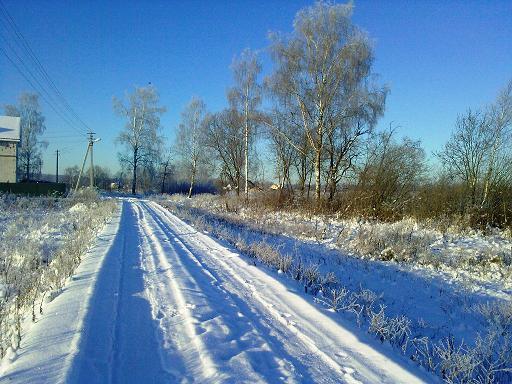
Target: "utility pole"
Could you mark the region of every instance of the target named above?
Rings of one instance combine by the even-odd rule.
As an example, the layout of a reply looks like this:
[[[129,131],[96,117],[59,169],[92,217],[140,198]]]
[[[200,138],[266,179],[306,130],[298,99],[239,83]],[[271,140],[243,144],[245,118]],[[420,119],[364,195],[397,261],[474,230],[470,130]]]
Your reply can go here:
[[[89,136],[90,156],[90,171],[89,169],[90,186],[91,188],[94,187],[94,169],[93,156],[93,152],[94,136],[93,138],[94,133],[93,132],[89,132]]]
[[[59,181],[59,176],[58,178],[59,172],[59,150],[56,150],[56,178],[55,176],[56,180],[56,183],[60,182]]]
[[[77,191],[80,183],[81,178],[89,152],[90,152],[91,156],[90,157],[90,168],[89,173],[90,183],[90,187],[94,187],[94,173],[93,166],[94,168],[93,157],[93,147],[94,143],[100,141],[100,138],[94,139],[94,132],[89,132],[88,135],[88,145],[87,149],[78,178],[75,189],[75,191]]]

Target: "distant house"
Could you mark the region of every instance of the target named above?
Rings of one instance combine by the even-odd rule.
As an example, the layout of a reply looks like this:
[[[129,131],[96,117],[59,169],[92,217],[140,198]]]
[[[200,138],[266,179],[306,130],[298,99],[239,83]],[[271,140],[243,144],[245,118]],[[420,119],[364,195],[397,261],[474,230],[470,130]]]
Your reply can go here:
[[[18,144],[20,141],[20,117],[0,116],[0,183],[16,183],[17,153]]]

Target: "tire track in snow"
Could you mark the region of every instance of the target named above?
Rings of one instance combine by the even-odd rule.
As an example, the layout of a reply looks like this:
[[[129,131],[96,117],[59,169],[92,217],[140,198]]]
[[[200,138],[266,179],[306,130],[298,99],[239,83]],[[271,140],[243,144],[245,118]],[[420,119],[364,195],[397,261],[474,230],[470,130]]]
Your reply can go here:
[[[141,208],[140,213],[140,222],[145,235],[150,240],[148,244],[151,250],[149,254],[149,262],[152,270],[157,272],[160,281],[158,289],[152,296],[152,303],[158,303],[163,298],[171,298],[176,304],[178,312],[181,313],[185,320],[181,324],[180,331],[183,331],[183,336],[181,340],[178,340],[177,347],[187,351],[187,356],[182,356],[182,358],[196,374],[194,379],[199,380],[205,380],[219,375],[217,367],[205,352],[206,348],[196,333],[192,320],[192,315],[190,311],[190,306],[186,301],[172,268],[167,258],[161,243],[150,226],[143,210]],[[190,343],[193,345],[193,350],[183,348]],[[187,372],[181,372],[183,376]],[[160,308],[157,309],[162,313]],[[165,287],[171,290],[166,290]]]
[[[343,365],[331,357],[316,345],[315,341],[296,327],[296,323],[289,319],[293,316],[288,312],[276,309],[274,304],[265,299],[254,286],[251,281],[240,277],[237,271],[226,263],[223,263],[223,267],[227,270],[232,278],[237,280],[239,284],[246,287],[251,294],[247,296],[249,300],[256,299],[272,316],[276,320],[287,328],[296,337],[304,344],[304,348],[308,351],[308,354],[315,354],[321,359],[323,363],[330,367],[335,371],[340,373],[348,384],[357,384],[362,382],[353,377],[354,370]],[[157,210],[174,223],[178,225],[182,225],[182,221],[174,216],[169,212],[152,202],[156,211]],[[210,255],[216,257],[218,262],[219,251],[223,251],[225,256],[226,249],[219,249],[218,244],[207,244],[203,240],[202,243],[211,251]],[[198,265],[206,271],[209,275],[213,276],[206,266],[198,260],[194,254],[187,249]],[[380,378],[377,375],[369,378],[373,381],[378,382]],[[238,257],[238,254],[232,254],[231,257]],[[180,242],[185,249],[187,247],[184,243]],[[169,226],[168,230],[173,230]]]
[[[139,250],[141,238],[139,224],[130,200],[124,200],[119,228],[111,246],[104,258],[93,288],[78,345],[78,351],[74,358],[65,382],[90,384],[95,383],[168,383],[170,378],[163,368],[158,354],[159,346],[155,337],[156,325],[151,317],[150,306],[143,296],[144,290],[143,272],[140,267],[140,255]]]
[[[255,299],[277,320],[288,328],[294,336],[301,340],[304,348],[316,356],[325,364],[338,372],[346,383],[370,382],[375,383],[421,383],[427,381],[427,377],[418,377],[405,368],[363,342],[359,341],[357,337],[334,321],[331,316],[322,313],[318,307],[314,306],[299,295],[292,292],[278,280],[268,275],[263,271],[251,266],[236,253],[230,251],[208,236],[199,232],[156,203],[150,202],[151,207],[167,222],[168,231],[176,233],[183,242],[197,250],[196,254],[204,259],[203,263],[197,261],[205,268],[206,261],[221,275],[220,279],[232,282],[232,289],[239,290],[241,285],[249,292],[247,299]]]
[[[170,278],[179,280],[175,288],[187,297],[186,313],[182,322],[194,322],[200,331],[196,337],[206,338],[206,342],[200,346],[212,359],[218,370],[217,377],[208,377],[208,382],[219,382],[218,377],[223,378],[222,382],[314,382],[313,378],[307,374],[307,370],[296,357],[289,355],[282,344],[263,323],[260,315],[255,316],[251,307],[243,300],[224,289],[221,282],[202,265],[194,255],[178,238],[152,207],[141,202],[144,212],[149,214],[142,221],[142,226],[146,228],[146,232],[152,244],[160,244],[161,249],[155,253],[165,254],[170,263],[165,263],[165,272],[171,274]],[[195,302],[193,311],[189,311],[191,302]],[[189,337],[194,337],[193,333],[189,331]],[[153,305],[158,299],[152,301]],[[183,309],[183,303],[179,306]],[[172,272],[168,271],[171,266]]]
[[[275,335],[280,334],[280,339],[284,344],[288,344],[296,338],[301,341],[293,350],[299,359],[303,359],[302,363],[303,367],[309,367],[313,372],[311,377],[315,377],[315,382],[330,382],[356,384],[361,382],[353,378],[351,369],[342,366],[318,348],[313,341],[294,327],[287,318],[287,314],[276,310],[273,305],[265,301],[250,282],[239,277],[233,269],[229,268],[230,279],[236,279],[238,284],[229,291],[222,289],[226,294],[240,296],[236,288],[245,287],[246,292],[240,299],[250,304],[251,309],[258,317],[269,319],[266,323]],[[162,229],[165,234],[176,242],[199,269],[200,273],[204,274],[217,283],[221,281],[225,283],[224,279],[215,276],[212,270],[199,260],[199,252],[194,252],[181,238],[181,234],[173,228],[177,223],[182,226],[183,222],[155,203],[143,204],[152,215],[154,219]],[[264,311],[251,305],[255,298],[264,307]],[[184,233],[190,236],[197,231],[189,226]],[[319,356],[321,361],[320,366],[318,359],[311,360],[311,356]],[[226,256],[226,249],[221,250],[225,253],[220,256]],[[229,252],[229,257],[233,257],[233,253]],[[275,324],[276,319],[280,325]],[[207,249],[213,251],[212,247]]]

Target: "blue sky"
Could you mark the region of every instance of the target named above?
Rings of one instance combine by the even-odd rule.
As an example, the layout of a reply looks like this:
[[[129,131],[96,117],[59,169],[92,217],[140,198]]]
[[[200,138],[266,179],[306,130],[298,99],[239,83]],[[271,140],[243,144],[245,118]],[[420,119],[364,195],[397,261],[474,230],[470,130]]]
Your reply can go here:
[[[122,96],[137,86],[151,82],[160,91],[161,103],[169,109],[162,119],[165,136],[171,139],[179,122],[180,112],[193,95],[202,97],[212,112],[225,107],[225,91],[231,84],[230,64],[234,56],[247,47],[262,51],[264,74],[273,70],[266,54],[268,30],[290,32],[295,12],[313,2],[268,0],[252,1],[46,1],[2,0],[35,53],[66,98],[80,116],[103,139],[95,148],[95,162],[114,171],[118,168],[114,139],[124,124],[112,111],[112,96]],[[375,44],[375,59],[374,70],[391,90],[385,114],[378,125],[382,128],[392,123],[400,126],[399,133],[421,140],[428,153],[440,148],[448,138],[457,115],[470,107],[479,107],[492,102],[498,92],[512,76],[512,1],[355,1],[354,22],[369,33]],[[44,156],[44,172],[54,173],[54,150],[64,148],[60,168],[80,164],[86,146],[67,125],[43,101],[43,110],[47,120],[47,137],[50,144]],[[32,90],[0,51],[0,106],[15,102],[19,92]],[[7,49],[4,39],[0,38],[0,44]]]

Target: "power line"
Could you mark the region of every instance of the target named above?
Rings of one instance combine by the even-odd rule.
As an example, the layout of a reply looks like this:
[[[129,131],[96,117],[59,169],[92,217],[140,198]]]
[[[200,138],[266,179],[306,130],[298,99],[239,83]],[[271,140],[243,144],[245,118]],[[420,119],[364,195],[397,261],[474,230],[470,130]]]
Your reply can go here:
[[[74,126],[66,117],[62,115],[60,111],[58,111],[51,101],[48,100],[44,93],[40,93],[41,96],[52,109],[56,114],[72,128],[76,131],[82,135],[84,135],[84,133]],[[7,53],[0,45],[0,50],[17,70],[34,89],[39,89],[34,84],[21,69],[17,64]]]
[[[0,4],[2,7],[7,19],[18,38],[22,43],[29,55],[36,64],[36,69],[40,72],[43,77],[50,85],[67,110],[89,131],[90,129],[82,120],[69,104],[51,78],[44,67],[39,60],[23,35],[17,26],[12,17],[8,12],[5,6],[0,0]]]
[[[14,34],[14,38],[13,40],[22,51],[28,56],[29,60],[32,59],[32,64],[35,64],[35,68],[47,83],[50,84],[50,88],[56,93],[57,97],[64,106],[64,110],[68,112],[72,116],[78,119],[86,128],[87,131],[89,129],[71,108],[61,93],[55,85],[29,45],[5,7],[0,0],[0,4],[4,19],[7,21],[7,28],[4,23],[5,30],[12,35]],[[15,49],[10,44],[8,40],[7,42],[12,50],[23,64],[26,68],[26,65],[21,57],[17,54]],[[35,76],[29,71],[34,78]],[[8,27],[12,28],[10,31]]]
[[[58,108],[58,104],[55,103],[51,95],[45,88],[24,61],[13,48],[12,46],[6,38],[2,36],[9,46],[14,54],[25,70],[40,88],[36,87],[31,81],[30,83],[32,87],[36,89],[48,104],[51,104],[52,109],[56,110]],[[83,134],[72,122],[68,117],[64,115],[61,109],[59,109],[59,115],[67,124],[78,132],[83,135]],[[14,60],[6,53],[7,51],[3,50],[6,57],[10,60],[20,73],[24,71],[17,65],[13,63]],[[46,95],[46,99],[42,96]],[[27,80],[29,79],[24,76]]]
[[[13,35],[14,33],[14,40],[20,50],[24,52],[31,62],[36,71],[53,92],[56,95],[57,105],[61,105],[63,111],[68,113],[70,117],[80,123],[85,129],[85,131],[92,131],[90,129],[73,109],[67,101],[39,60],[23,35],[20,31],[4,4],[0,1],[0,7],[4,18],[7,22],[7,24],[4,23],[4,28]],[[40,86],[49,98],[53,100],[49,93],[28,67],[7,39],[4,38],[7,42],[11,49],[25,68]],[[63,119],[76,130],[78,131],[78,129],[66,119]],[[14,65],[20,73],[21,71],[18,65]],[[8,57],[9,61],[14,64],[14,60]],[[10,31],[5,25],[9,26],[11,29]],[[8,56],[5,50],[3,50],[4,54]],[[24,75],[22,76],[28,81],[27,77]],[[52,104],[52,109],[57,110]],[[34,87],[33,83],[29,81],[30,84]],[[59,117],[63,117],[59,112]],[[82,130],[81,134],[85,134]],[[48,100],[45,100],[50,104]]]
[[[79,135],[62,135],[54,134],[46,135],[46,130],[43,134],[43,137],[47,139],[62,139],[62,138],[66,139],[70,138],[74,138],[78,139],[79,138],[83,139],[84,137],[83,135],[77,136]]]

